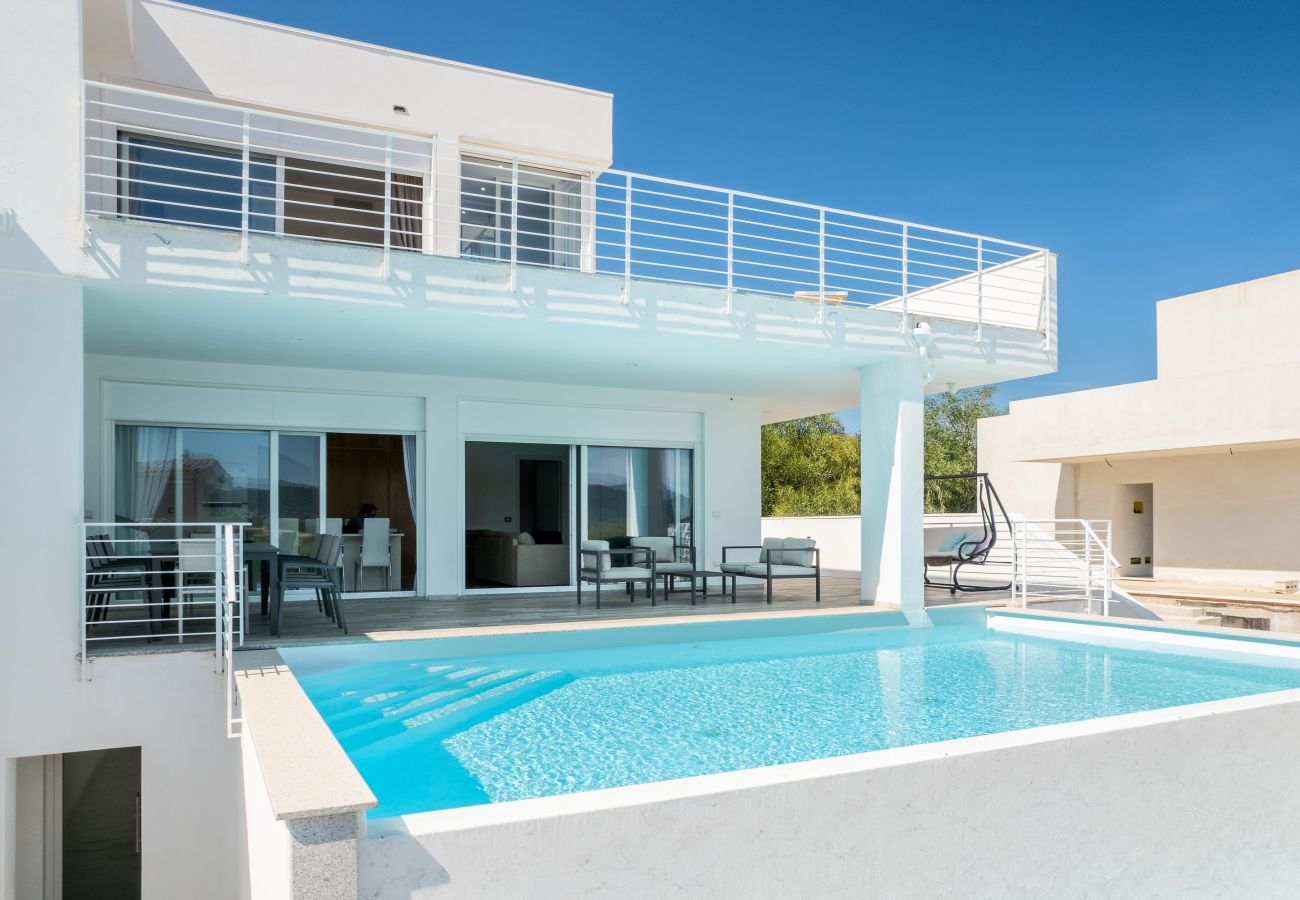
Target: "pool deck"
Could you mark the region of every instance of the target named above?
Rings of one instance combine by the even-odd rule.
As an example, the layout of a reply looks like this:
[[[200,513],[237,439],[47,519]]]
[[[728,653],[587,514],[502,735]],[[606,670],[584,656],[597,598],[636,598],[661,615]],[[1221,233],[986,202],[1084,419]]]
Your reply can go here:
[[[740,585],[734,604],[730,595],[723,598],[713,586],[707,599],[697,592],[696,605],[691,606],[688,592],[676,592],[652,606],[640,590],[632,603],[621,589],[604,590],[601,609],[595,608],[593,588],[585,588],[581,606],[577,605],[575,592],[478,594],[451,598],[418,597],[343,600],[350,633],[346,635],[319,611],[314,602],[298,601],[286,603],[280,637],[270,636],[267,618],[260,613],[260,605],[250,598],[249,628],[240,649],[252,650],[295,645],[374,640],[398,640],[466,632],[487,628],[549,628],[588,624],[606,625],[650,619],[665,622],[700,617],[805,615],[871,608],[860,603],[860,579],[854,574],[823,575],[821,604],[815,603],[812,583],[801,579],[777,582],[772,605],[767,604],[763,584]],[[173,637],[120,641],[109,653],[163,652],[211,647],[211,636],[188,639],[182,644]],[[943,588],[926,588],[925,604],[929,607],[966,603],[1004,603],[1010,595],[1005,591],[958,594],[954,598]]]

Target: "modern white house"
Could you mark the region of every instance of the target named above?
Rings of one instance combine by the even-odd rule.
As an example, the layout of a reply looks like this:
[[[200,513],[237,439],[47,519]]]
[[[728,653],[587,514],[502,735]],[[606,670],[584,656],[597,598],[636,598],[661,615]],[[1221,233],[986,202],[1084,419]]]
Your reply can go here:
[[[910,610],[922,608],[922,404],[925,393],[1049,373],[1057,365],[1055,256],[1041,247],[866,214],[692,182],[690,171],[641,175],[614,168],[611,94],[301,31],[161,0],[45,0],[0,11],[0,68],[7,128],[0,129],[0,365],[3,369],[0,509],[4,509],[0,717],[0,899],[59,897],[74,841],[64,814],[114,769],[135,807],[135,897],[256,897],[264,841],[294,842],[294,896],[347,896],[305,879],[319,835],[280,824],[271,839],[249,824],[269,807],[259,770],[273,754],[254,731],[229,740],[231,643],[272,626],[261,614],[186,613],[187,596],[252,544],[307,555],[319,533],[339,536],[348,604],[420,600],[429,618],[444,604],[515,591],[572,604],[584,541],[631,535],[666,536],[692,551],[696,568],[718,569],[725,547],[759,543],[759,426],[854,406],[862,416],[861,602]],[[1240,404],[1232,384],[1277,379],[1290,363],[1207,371],[1230,356],[1186,344],[1206,322],[1178,311],[1230,303],[1230,299],[1162,305],[1162,379],[1124,395],[1134,412],[1180,404],[1182,422],[1162,418],[1163,443],[1088,427],[1103,418],[1086,399],[1017,403],[1007,423],[985,423],[980,446],[993,449],[1003,430],[1015,465],[1051,458],[1056,477],[1121,464],[1177,517],[1186,515],[1145,456],[1216,452],[1217,472],[1250,443],[1285,469],[1287,415]],[[159,574],[143,563],[104,570],[104,560],[142,559],[161,533],[174,533],[168,584],[201,644],[159,642],[151,616],[106,623],[106,582]],[[1285,329],[1232,319],[1244,362],[1282,349]],[[1155,566],[1191,567],[1180,536],[1155,548]],[[1013,428],[1049,403],[1071,404],[1049,427]],[[305,737],[291,749],[306,774],[324,758]],[[208,540],[207,568],[187,569],[186,540]],[[1203,402],[1189,426],[1223,435],[1197,451],[1181,426]],[[1267,554],[1240,564],[1269,572],[1288,568]],[[1170,470],[1200,465],[1201,455],[1159,462]]]
[[[979,467],[993,476],[1010,508],[1032,518],[1084,518],[1112,520],[1114,548],[1121,576],[1268,590],[1300,577],[1300,415],[1293,385],[1300,370],[1300,351],[1293,337],[1300,315],[1300,270],[1160,301],[1157,305],[1157,377],[1150,381],[1011,402],[1009,414],[979,422]]]

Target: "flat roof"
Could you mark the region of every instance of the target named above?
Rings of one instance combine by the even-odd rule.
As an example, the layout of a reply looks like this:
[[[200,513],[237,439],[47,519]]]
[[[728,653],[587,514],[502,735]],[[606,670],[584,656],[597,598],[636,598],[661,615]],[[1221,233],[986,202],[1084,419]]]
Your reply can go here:
[[[601,97],[613,98],[612,92],[604,91],[462,62],[343,37],[235,14],[171,0],[141,0],[142,3],[177,8],[205,15],[320,40],[347,45],[375,52],[453,67],[464,70],[543,85]]]

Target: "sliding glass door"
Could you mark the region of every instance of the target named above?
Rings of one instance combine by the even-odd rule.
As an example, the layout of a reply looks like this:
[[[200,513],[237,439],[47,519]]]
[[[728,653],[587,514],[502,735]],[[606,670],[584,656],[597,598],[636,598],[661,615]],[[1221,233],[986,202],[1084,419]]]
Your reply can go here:
[[[680,546],[693,545],[693,451],[688,449],[590,446],[585,451],[585,517],[587,538],[620,542],[627,538],[642,536],[672,536]]]
[[[277,545],[282,552],[305,555],[311,552],[313,538],[321,530],[322,492],[322,472],[324,461],[324,447],[321,435],[280,433],[278,437],[276,482],[278,497],[277,521],[278,525]]]
[[[248,537],[254,540],[268,540],[271,508],[270,433],[263,431],[179,429],[178,444],[180,454],[179,503],[182,521],[195,523],[220,522],[244,522],[249,524]]]

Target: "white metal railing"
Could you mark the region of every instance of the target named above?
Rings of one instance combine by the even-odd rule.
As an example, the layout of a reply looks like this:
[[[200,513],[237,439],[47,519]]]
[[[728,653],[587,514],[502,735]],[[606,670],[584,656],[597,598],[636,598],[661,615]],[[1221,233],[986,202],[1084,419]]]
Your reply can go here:
[[[213,647],[217,670],[229,670],[230,651],[243,640],[245,599],[242,549],[244,524],[227,523],[86,523],[81,526],[82,566],[80,643],[83,672],[90,657],[107,648],[175,643],[184,645]]]
[[[1013,606],[1025,608],[1035,604],[1052,604],[1060,608],[1106,616],[1112,615],[1114,571],[1118,566],[1111,549],[1111,524],[1109,520],[1062,519],[1045,520],[1012,519],[1013,576],[1012,583]]]
[[[379,248],[387,271],[393,251],[494,260],[515,271],[521,264],[621,276],[626,300],[635,281],[666,282],[799,300],[878,307],[910,316],[934,317],[1035,331],[1050,342],[1055,299],[1054,256],[1031,245],[821,206],[622,171],[565,169],[554,160],[105,83],[83,82],[83,199],[87,217],[107,217],[213,228],[238,234],[245,259],[251,235],[285,235]]]

